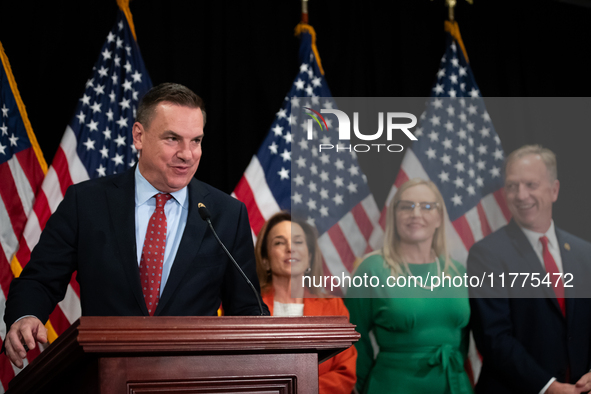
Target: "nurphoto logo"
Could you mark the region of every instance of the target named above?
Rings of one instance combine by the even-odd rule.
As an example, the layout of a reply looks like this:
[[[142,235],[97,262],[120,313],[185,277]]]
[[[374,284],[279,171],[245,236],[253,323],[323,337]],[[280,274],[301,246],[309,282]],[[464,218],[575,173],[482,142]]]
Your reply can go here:
[[[359,112],[353,112],[353,130],[354,134],[359,140],[366,141],[375,141],[381,138],[384,132],[384,117],[386,118],[386,135],[387,141],[392,141],[396,131],[401,131],[409,140],[416,141],[417,139],[409,129],[413,128],[417,123],[417,119],[415,115],[407,112],[387,112],[385,116],[383,112],[378,112],[378,131],[372,134],[363,134],[359,129]],[[351,124],[349,116],[344,112],[340,110],[329,108],[320,109],[320,112],[308,107],[304,107],[308,112],[306,114],[312,118],[307,120],[307,140],[314,140],[314,120],[322,132],[328,131],[328,126],[326,121],[322,114],[332,114],[336,116],[338,121],[338,127],[339,141],[343,142],[351,140]],[[404,147],[399,144],[372,143],[372,144],[337,145],[329,144],[319,144],[319,151],[335,149],[337,152],[344,151],[367,152],[371,150],[379,151],[383,147],[389,152],[402,152]],[[406,119],[411,121],[408,123],[398,123],[400,119]]]

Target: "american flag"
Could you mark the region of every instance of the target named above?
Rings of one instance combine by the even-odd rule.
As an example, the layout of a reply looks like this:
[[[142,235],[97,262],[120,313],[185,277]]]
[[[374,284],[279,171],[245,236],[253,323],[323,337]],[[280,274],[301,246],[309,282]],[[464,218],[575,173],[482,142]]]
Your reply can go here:
[[[47,171],[47,165],[36,140],[7,58],[1,43],[0,44],[0,156],[0,287],[0,316],[4,315],[5,302],[13,276],[10,263],[19,243],[18,241],[24,230],[27,218],[32,209],[35,196]],[[6,355],[2,354],[0,358],[0,392],[4,392],[9,382],[14,376],[17,371],[12,366]],[[5,324],[3,320],[0,322],[1,346],[6,334]],[[38,349],[34,349],[27,355],[32,359],[38,353]]]
[[[87,81],[82,96],[79,100],[75,111],[75,115],[67,127],[55,156],[35,200],[33,211],[29,216],[19,248],[11,263],[19,269],[19,273],[29,260],[30,252],[37,242],[48,219],[62,200],[67,188],[72,184],[125,171],[135,164],[138,154],[133,145],[132,128],[138,103],[144,93],[151,88],[152,84],[143,62],[133,31],[123,11],[119,11],[116,23],[108,35],[93,69],[91,78]],[[57,306],[46,325],[50,342],[60,334],[81,315],[79,296],[79,287],[74,275],[67,289],[65,298]]]
[[[379,211],[354,154],[349,152],[331,153],[318,152],[318,144],[338,139],[337,132],[329,125],[327,134],[315,136],[314,140],[307,140],[307,107],[335,108],[328,86],[324,77],[315,43],[316,36],[312,27],[301,23],[296,29],[301,38],[299,71],[264,141],[243,175],[233,194],[247,205],[253,236],[257,234],[266,220],[281,209],[286,209],[304,218],[317,228],[325,265],[324,270],[326,275],[350,274],[356,259],[380,246],[382,238],[372,236],[374,227],[378,226]]]
[[[388,197],[380,218],[380,226],[384,229],[387,208],[397,189],[407,180],[417,177],[433,181],[439,189],[444,199],[449,216],[446,222],[446,233],[448,240],[448,249],[453,258],[465,265],[469,248],[477,241],[506,224],[510,219],[510,213],[505,202],[503,192],[503,168],[504,154],[499,137],[496,133],[466,57],[457,22],[445,22],[447,44],[425,112],[421,116],[420,126],[413,133],[418,139],[404,156],[400,170]],[[470,358],[474,376],[478,374],[481,364],[472,345]]]
[[[406,153],[399,172],[386,201],[387,207],[397,189],[407,180],[416,177],[432,180],[442,193],[449,215],[447,230],[450,252],[455,259],[465,264],[469,248],[477,241],[506,224],[511,217],[503,197],[503,166],[504,154],[501,142],[495,131],[470,67],[464,55],[457,25],[446,21],[447,44],[426,109],[421,116],[420,125],[414,133],[418,139]],[[380,218],[381,228],[385,225],[386,207]],[[450,32],[456,33],[455,38]]]

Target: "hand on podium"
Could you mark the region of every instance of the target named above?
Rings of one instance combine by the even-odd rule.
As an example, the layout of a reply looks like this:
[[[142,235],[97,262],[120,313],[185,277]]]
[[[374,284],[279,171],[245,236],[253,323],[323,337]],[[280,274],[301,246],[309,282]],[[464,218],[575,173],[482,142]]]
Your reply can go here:
[[[45,343],[47,342],[47,330],[41,321],[37,318],[33,316],[28,316],[16,321],[11,327],[5,338],[5,347],[7,355],[13,364],[19,368],[23,367],[23,360],[26,356],[27,351],[35,348],[36,342]]]

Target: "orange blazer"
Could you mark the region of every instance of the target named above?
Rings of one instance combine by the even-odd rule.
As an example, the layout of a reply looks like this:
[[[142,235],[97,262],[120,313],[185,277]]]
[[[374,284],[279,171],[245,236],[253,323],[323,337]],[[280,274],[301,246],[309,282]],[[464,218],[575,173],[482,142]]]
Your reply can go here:
[[[356,366],[357,352],[354,345],[350,348],[325,361],[319,365],[319,394],[351,394],[356,382]],[[343,315],[349,317],[349,313],[341,298],[304,298],[304,316],[338,316]],[[271,288],[263,293],[263,300],[268,307],[271,314],[273,316],[274,294],[274,289]]]

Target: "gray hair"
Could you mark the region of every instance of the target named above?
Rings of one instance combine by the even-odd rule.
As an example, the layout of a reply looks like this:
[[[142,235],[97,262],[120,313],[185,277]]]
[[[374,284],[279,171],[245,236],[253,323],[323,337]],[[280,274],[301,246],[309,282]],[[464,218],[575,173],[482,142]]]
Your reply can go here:
[[[507,169],[510,163],[518,159],[520,159],[528,155],[539,155],[545,165],[549,175],[551,183],[552,182],[557,179],[557,164],[556,155],[549,148],[545,148],[538,144],[533,145],[525,145],[512,152],[507,157],[505,161],[504,172],[506,177]]]

